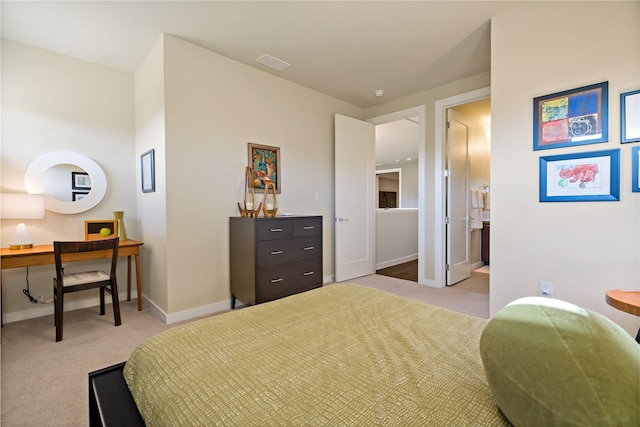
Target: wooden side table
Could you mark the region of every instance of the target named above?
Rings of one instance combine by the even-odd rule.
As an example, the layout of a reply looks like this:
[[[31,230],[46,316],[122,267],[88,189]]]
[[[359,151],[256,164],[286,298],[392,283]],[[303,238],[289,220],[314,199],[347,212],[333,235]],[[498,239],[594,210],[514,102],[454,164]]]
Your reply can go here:
[[[611,306],[622,311],[638,316],[640,316],[640,291],[634,290],[611,290],[606,292],[606,302]],[[636,337],[636,341],[640,344],[640,329]]]

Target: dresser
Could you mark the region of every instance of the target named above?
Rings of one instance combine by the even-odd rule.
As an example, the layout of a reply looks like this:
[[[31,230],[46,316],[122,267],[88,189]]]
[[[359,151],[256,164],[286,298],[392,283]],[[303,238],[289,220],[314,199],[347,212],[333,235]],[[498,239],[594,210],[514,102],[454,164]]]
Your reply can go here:
[[[247,304],[254,305],[313,289],[322,286],[322,216],[297,216],[293,217],[258,218],[230,217],[230,274],[231,306],[233,310],[237,299]]]

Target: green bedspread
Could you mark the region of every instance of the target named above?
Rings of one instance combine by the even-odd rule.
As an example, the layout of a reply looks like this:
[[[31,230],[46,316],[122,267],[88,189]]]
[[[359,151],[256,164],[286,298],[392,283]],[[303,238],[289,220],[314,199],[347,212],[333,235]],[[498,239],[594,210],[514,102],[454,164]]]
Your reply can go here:
[[[150,426],[196,426],[229,425],[252,426],[278,425],[371,426],[477,426],[510,425],[495,403],[488,386],[479,353],[479,337],[487,321],[355,284],[336,284],[268,303],[219,315],[178,326],[151,337],[135,349],[124,369],[124,376],[146,424]]]

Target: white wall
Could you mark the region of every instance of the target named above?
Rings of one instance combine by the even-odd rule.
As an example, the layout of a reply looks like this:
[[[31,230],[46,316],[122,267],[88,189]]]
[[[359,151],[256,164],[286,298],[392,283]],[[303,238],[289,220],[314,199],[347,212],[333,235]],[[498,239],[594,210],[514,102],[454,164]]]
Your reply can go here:
[[[168,297],[167,313],[174,314],[216,303],[227,303],[229,299],[229,282],[228,225],[230,216],[238,216],[237,203],[243,199],[244,169],[248,162],[247,142],[280,147],[282,190],[278,197],[279,211],[323,216],[323,251],[325,280],[330,280],[333,270],[333,238],[334,190],[333,165],[334,113],[356,117],[362,116],[362,109],[255,69],[174,37],[164,36],[164,75],[166,138],[166,177],[162,178],[166,183],[166,266]]]
[[[166,184],[165,114],[164,67],[164,38],[161,37],[146,56],[135,74],[135,150],[136,190],[141,240],[145,243],[142,248],[143,294],[150,306],[161,318],[165,317],[168,305],[167,272],[167,244],[166,205],[167,201]],[[152,149],[154,150],[155,168],[155,192],[142,193],[140,156]]]
[[[631,192],[631,144],[620,145],[619,120],[619,94],[640,87],[640,2],[533,2],[492,19],[492,133],[491,152],[492,216],[491,237],[491,315],[513,299],[537,294],[539,280],[553,281],[556,297],[602,313],[635,335],[640,324],[638,318],[607,306],[604,292],[615,288],[640,289],[640,194]],[[539,151],[532,150],[532,98],[603,81],[609,81],[609,142],[605,143]],[[595,151],[604,149],[621,149],[621,189],[619,202],[539,203],[539,156]]]
[[[66,150],[79,152],[93,159],[103,168],[107,177],[108,187],[105,197],[94,209],[80,214],[64,215],[46,211],[45,219],[29,221],[28,226],[36,244],[51,244],[53,240],[84,239],[84,219],[113,219],[113,211],[124,210],[125,227],[130,238],[139,238],[135,192],[135,181],[133,75],[7,40],[2,41],[1,192],[25,193],[24,174],[30,162],[40,155],[51,151]],[[31,304],[22,292],[26,278],[26,269],[3,270],[2,286],[5,321],[9,322],[54,312],[51,304]],[[51,266],[29,268],[29,281],[32,295],[53,296],[52,281],[54,271]],[[71,294],[64,298],[71,308],[97,304],[97,294],[89,291]],[[17,224],[17,220],[2,220],[0,238],[2,246],[9,240]],[[120,291],[126,288],[126,268],[119,268]]]
[[[376,270],[418,259],[418,209],[376,209]]]

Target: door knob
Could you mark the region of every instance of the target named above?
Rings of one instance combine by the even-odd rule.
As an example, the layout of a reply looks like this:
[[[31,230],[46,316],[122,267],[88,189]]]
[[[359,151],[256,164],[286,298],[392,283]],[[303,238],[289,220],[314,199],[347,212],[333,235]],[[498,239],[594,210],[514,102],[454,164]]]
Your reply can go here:
[[[336,222],[347,222],[350,220],[347,218],[336,217]]]

